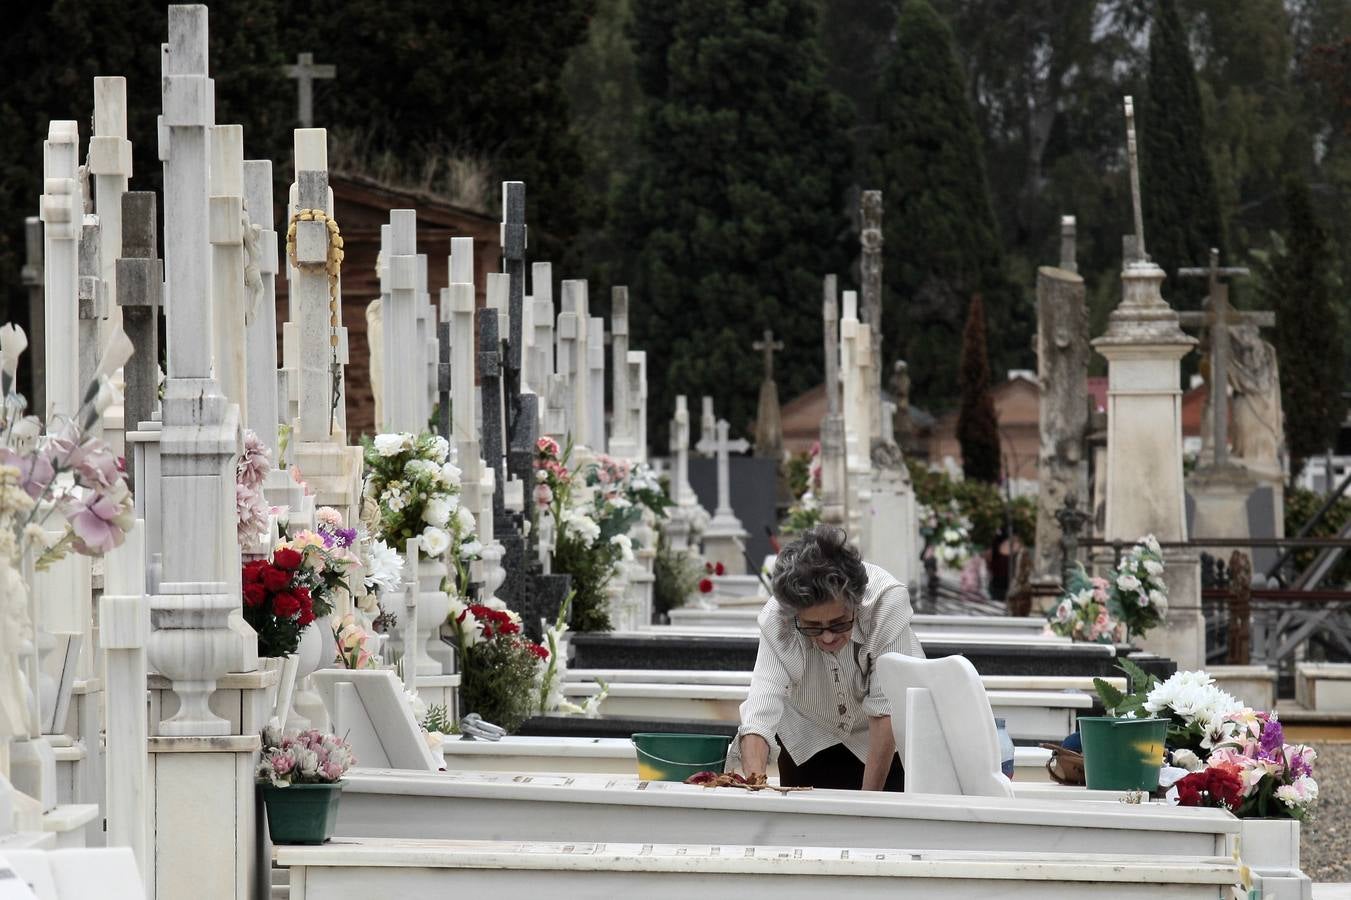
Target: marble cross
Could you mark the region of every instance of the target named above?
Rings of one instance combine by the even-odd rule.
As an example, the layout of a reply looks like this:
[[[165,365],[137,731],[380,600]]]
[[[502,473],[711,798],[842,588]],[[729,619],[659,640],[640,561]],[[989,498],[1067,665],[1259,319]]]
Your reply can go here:
[[[586,280],[563,280],[562,285],[562,314],[559,321],[560,353],[563,346],[564,324],[563,316],[571,316],[568,327],[573,331],[567,344],[569,356],[567,363],[572,401],[571,434],[578,445],[590,446],[591,430],[589,418],[591,373],[587,358],[588,332],[590,321],[587,286]],[[591,446],[598,451],[602,448]]]
[[[99,325],[107,316],[107,299],[104,282],[100,275],[101,267],[101,231],[99,217],[85,214],[79,246],[78,315],[78,383],[82,389],[92,381],[100,356]],[[102,432],[96,422],[95,434]]]
[[[247,361],[245,423],[272,452],[274,460],[278,458],[278,426],[280,422],[276,336],[275,280],[279,270],[278,235],[274,229],[272,161],[268,160],[247,160],[243,162],[244,208],[257,237],[258,255],[256,262],[263,290],[250,315],[246,315],[245,336]]]
[[[605,331],[603,318],[594,316],[589,318],[587,331],[586,360],[588,371],[587,423],[589,429],[585,443],[599,452],[603,452],[606,446],[605,427],[605,349],[604,345]],[[625,373],[621,368],[616,368],[613,374],[616,380],[623,380]]]
[[[326,80],[336,78],[336,67],[331,64],[315,64],[313,54],[308,52],[298,53],[296,64],[284,66],[283,70],[286,76],[296,81],[298,90],[298,123],[300,128],[311,128],[313,124],[313,85],[315,80]]]
[[[383,432],[420,432],[422,424],[417,416],[417,397],[421,387],[421,371],[410,373],[407,367],[398,364],[417,341],[417,219],[415,209],[395,209],[390,212],[390,254],[386,261],[389,292],[382,314],[384,375],[382,382],[382,413],[384,420],[379,426]]]
[[[335,403],[334,361],[337,333],[330,311],[330,281],[326,268],[330,251],[330,234],[326,223],[312,220],[296,222],[296,272],[292,286],[298,331],[298,440],[325,441],[331,436]],[[298,209],[312,209],[332,213],[328,176],[326,131],[322,129],[295,129],[295,174]],[[398,359],[397,355],[386,354],[386,360]]]
[[[25,218],[25,260],[21,270],[21,280],[28,293],[29,330],[32,335],[45,335],[44,264],[44,226],[41,217],[31,216]],[[33,341],[27,352],[31,377],[32,392],[29,407],[36,411],[45,410],[45,341]]]
[[[132,144],[127,138],[126,97],[126,79],[119,77],[95,77],[94,134],[90,141],[87,159],[88,168],[94,183],[96,206],[100,227],[100,275],[106,285],[110,297],[116,297],[116,263],[122,243],[121,196],[126,191],[132,172]],[[107,322],[100,339],[100,348],[106,348],[109,339],[121,324],[121,311],[115,304],[109,309]]]
[[[839,305],[836,275],[826,275],[823,286],[823,308],[825,375],[827,411],[821,425],[820,446],[822,473],[822,518],[827,523],[843,525],[846,519],[846,442],[840,395],[840,380]]]
[[[673,502],[678,506],[692,506],[695,502],[688,478],[688,470],[690,439],[690,420],[686,395],[678,395],[670,432],[671,451],[675,460],[675,470],[671,479],[671,492]]]
[[[527,367],[530,388],[542,398],[547,397],[549,381],[554,372],[554,331],[555,315],[553,299],[551,263],[545,262],[535,262],[531,268],[532,295],[530,299],[532,336],[530,347],[531,359]]]
[[[1207,267],[1183,267],[1178,270],[1178,277],[1205,277],[1208,281],[1208,297],[1204,312],[1179,312],[1178,318],[1181,325],[1205,328],[1209,335],[1210,372],[1208,382],[1210,391],[1211,437],[1215,466],[1223,466],[1228,460],[1228,428],[1229,424],[1228,377],[1230,348],[1229,328],[1234,325],[1247,324],[1263,327],[1275,327],[1275,314],[1269,311],[1239,311],[1229,303],[1229,285],[1220,279],[1247,276],[1251,273],[1246,267],[1221,267],[1219,250],[1211,248]]]
[[[646,462],[648,456],[647,433],[647,404],[648,394],[647,371],[647,351],[629,351],[625,356],[628,373],[628,403],[629,409],[627,417],[633,434],[634,448],[633,459]]]
[[[216,379],[230,401],[239,405],[242,419],[248,422],[246,376],[246,294],[244,280],[245,268],[243,174],[243,128],[238,125],[216,125],[209,129],[211,152],[209,190],[212,295],[213,299],[213,356]]]
[[[718,498],[713,520],[719,523],[730,520],[739,526],[730,502],[730,452],[745,453],[751,445],[745,440],[740,438],[734,441],[729,439],[730,425],[724,418],[716,421],[716,439],[703,438],[696,447],[701,453],[717,456],[717,478]]]
[[[701,412],[699,441],[695,444],[695,449],[707,456],[712,454],[706,453],[701,449],[700,445],[707,441],[716,439],[716,421],[714,413],[714,398],[706,395],[701,397]]]

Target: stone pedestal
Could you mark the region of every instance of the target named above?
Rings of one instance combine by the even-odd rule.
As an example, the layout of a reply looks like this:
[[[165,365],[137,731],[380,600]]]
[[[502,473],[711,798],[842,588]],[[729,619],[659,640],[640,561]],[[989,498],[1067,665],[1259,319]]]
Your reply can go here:
[[[1107,332],[1092,344],[1109,362],[1107,467],[1105,539],[1133,543],[1150,533],[1163,543],[1187,539],[1182,461],[1180,360],[1197,342],[1180,330],[1177,313],[1162,299],[1163,270],[1148,260],[1133,260],[1122,270],[1123,301],[1110,317]],[[1204,623],[1201,613],[1199,559],[1195,552],[1165,552],[1165,578],[1169,591],[1168,619],[1143,642],[1145,646],[1175,660],[1183,670],[1204,666]]]
[[[1249,499],[1259,486],[1256,478],[1243,466],[1231,464],[1201,467],[1192,473],[1186,480],[1187,492],[1192,501],[1194,508],[1190,532],[1206,538],[1232,538],[1239,540],[1252,537],[1248,509]],[[1227,561],[1235,547],[1208,547],[1207,552]],[[1246,547],[1241,549],[1246,553],[1251,551]]]
[[[363,462],[363,452],[360,446],[346,446],[340,434],[335,434],[333,442],[301,442],[294,450],[294,462],[300,469],[313,495],[313,501],[316,506],[331,506],[343,514],[345,524],[351,525],[358,520]]]
[[[159,898],[193,897],[202,900],[236,900],[257,895],[259,854],[251,840],[259,812],[253,780],[261,743],[258,734],[211,737],[158,737],[149,739],[151,807],[155,830],[152,867],[146,875],[151,897]]]

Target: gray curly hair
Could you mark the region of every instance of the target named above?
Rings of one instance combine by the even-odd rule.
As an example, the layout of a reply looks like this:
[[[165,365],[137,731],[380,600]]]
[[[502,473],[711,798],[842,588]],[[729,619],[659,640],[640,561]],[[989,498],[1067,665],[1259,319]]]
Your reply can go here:
[[[858,550],[850,545],[845,530],[831,525],[818,525],[804,532],[779,552],[772,577],[772,587],[775,598],[793,614],[839,597],[852,609],[857,608],[866,590],[868,577]]]

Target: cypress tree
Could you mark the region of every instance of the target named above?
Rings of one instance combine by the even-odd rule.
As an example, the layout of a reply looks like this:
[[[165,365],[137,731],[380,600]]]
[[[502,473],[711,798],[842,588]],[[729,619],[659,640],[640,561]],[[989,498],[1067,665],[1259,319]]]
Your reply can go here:
[[[987,337],[984,304],[979,293],[971,296],[965,324],[960,361],[960,380],[961,402],[957,426],[957,435],[961,448],[964,474],[967,479],[989,483],[1000,481],[1001,455],[998,427],[991,391],[991,377],[987,349]]]
[[[617,195],[620,232],[629,251],[629,282],[633,287],[635,345],[647,350],[652,380],[649,406],[655,441],[661,442],[677,393],[715,395],[720,413],[740,431],[752,422],[760,374],[759,357],[749,348],[765,328],[772,327],[785,344],[779,389],[791,397],[819,383],[822,374],[820,288],[823,274],[844,271],[845,201],[850,172],[847,104],[826,85],[815,0],[636,0],[632,28],[637,76],[646,101],[638,131],[639,165]]]
[[[1152,258],[1172,277],[1179,267],[1204,265],[1211,247],[1219,248],[1224,258],[1226,241],[1213,169],[1206,143],[1207,136],[1199,86],[1186,31],[1174,0],[1156,0],[1148,53],[1148,102],[1139,109],[1142,198],[1147,248]],[[1203,282],[1171,281],[1174,306],[1198,308],[1206,291]]]
[[[1333,299],[1333,256],[1328,236],[1314,212],[1308,182],[1292,175],[1285,180],[1283,196],[1287,226],[1286,234],[1276,238],[1274,251],[1257,266],[1259,292],[1266,306],[1276,312],[1274,342],[1280,367],[1281,391],[1291,478],[1297,478],[1307,458],[1324,453],[1334,443],[1347,409],[1343,395],[1344,352],[1342,340],[1343,318]]]
[[[1005,275],[1003,254],[987,181],[981,142],[954,49],[951,31],[926,0],[907,0],[897,19],[897,39],[884,76],[877,115],[880,132],[873,159],[874,183],[882,189],[886,204],[885,283],[883,326],[884,365],[899,355],[908,361],[917,400],[932,406],[945,406],[956,397],[958,377],[953,364],[958,357],[965,299],[978,291],[985,297],[994,334],[993,358],[1000,369],[1028,362],[1033,310]]]

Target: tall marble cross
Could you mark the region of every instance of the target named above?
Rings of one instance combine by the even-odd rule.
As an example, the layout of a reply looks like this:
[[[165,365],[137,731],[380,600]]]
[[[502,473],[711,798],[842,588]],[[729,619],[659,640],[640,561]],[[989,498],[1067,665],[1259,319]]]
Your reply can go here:
[[[1275,315],[1269,311],[1239,311],[1229,303],[1229,286],[1221,279],[1247,276],[1251,272],[1245,267],[1221,267],[1219,250],[1211,248],[1207,267],[1183,267],[1178,270],[1179,277],[1207,277],[1209,288],[1206,309],[1201,312],[1183,312],[1178,314],[1181,325],[1206,328],[1209,335],[1210,372],[1208,382],[1210,390],[1211,438],[1215,466],[1223,466],[1228,460],[1228,435],[1229,413],[1227,390],[1230,351],[1229,328],[1234,325],[1249,324],[1261,327],[1274,327]]]
[[[628,287],[616,286],[612,288],[611,309],[612,399],[613,417],[608,449],[610,455],[621,458],[631,459],[637,456],[637,443],[636,424],[630,402],[630,378],[628,369],[629,325],[629,310]]]
[[[286,76],[297,81],[298,93],[298,123],[300,128],[311,128],[313,124],[313,84],[315,80],[326,80],[336,78],[336,66],[329,64],[315,64],[313,54],[308,52],[298,53],[296,64],[285,66],[283,70]]]
[[[417,211],[410,209],[395,209],[390,212],[390,253],[386,260],[387,272],[388,298],[382,309],[384,371],[381,388],[384,397],[381,404],[383,420],[378,426],[385,432],[419,432],[422,424],[418,417],[417,392],[421,387],[421,372],[410,373],[407,367],[398,365],[417,340]]]
[[[252,311],[245,317],[247,368],[245,423],[272,452],[274,459],[278,459],[278,426],[281,420],[276,338],[275,280],[279,270],[278,239],[274,226],[272,161],[268,160],[244,160],[243,167],[245,209],[258,240],[258,257],[256,261],[262,288],[261,296],[252,303]]]
[[[77,122],[52,120],[44,147],[44,192],[41,198],[41,217],[44,224],[44,253],[46,396],[45,419],[50,422],[54,415],[74,416],[79,405],[76,362],[70,350],[78,341],[78,250],[83,228],[83,199],[80,180],[77,176],[79,139]]]
[[[29,332],[35,336],[45,336],[44,259],[44,225],[41,217],[34,216],[25,218],[25,239],[26,253],[21,272],[21,280],[28,292]],[[28,355],[32,387],[29,408],[35,410],[45,410],[45,340],[36,340],[29,346]]]
[[[296,222],[296,271],[292,284],[298,331],[298,439],[312,441],[327,441],[333,431],[336,404],[335,363],[337,334],[330,294],[330,276],[327,269],[330,252],[330,234],[326,223],[311,220]],[[325,129],[296,129],[294,133],[295,171],[298,209],[315,209],[332,215],[331,196],[328,185],[327,143]],[[398,357],[387,355],[387,361]]]
[[[860,195],[860,260],[862,321],[869,327],[870,347],[868,358],[872,360],[873,368],[864,387],[869,413],[872,442],[887,441],[891,435],[891,427],[883,427],[887,417],[883,414],[881,385],[882,373],[882,252],[884,240],[882,225],[883,203],[882,191],[865,189]]]
[[[837,275],[826,275],[823,284],[823,307],[826,413],[821,425],[820,448],[822,471],[822,517],[825,522],[840,525],[844,524],[846,517],[846,440],[840,393],[840,376],[839,307]]]
[[[109,297],[116,297],[116,278],[115,263],[122,245],[121,196],[127,189],[128,180],[132,174],[132,144],[127,138],[126,99],[126,79],[119,77],[95,77],[94,134],[89,143],[88,166],[94,182],[97,213],[99,217],[101,246],[100,257],[101,276],[107,287]],[[105,348],[121,322],[120,310],[112,303],[100,340],[100,349]]]
[[[1123,238],[1124,254],[1127,263],[1148,261],[1149,257],[1146,250],[1142,208],[1138,152],[1133,97],[1125,96],[1123,102],[1127,131],[1127,154],[1131,191],[1134,228],[1134,233]]]

